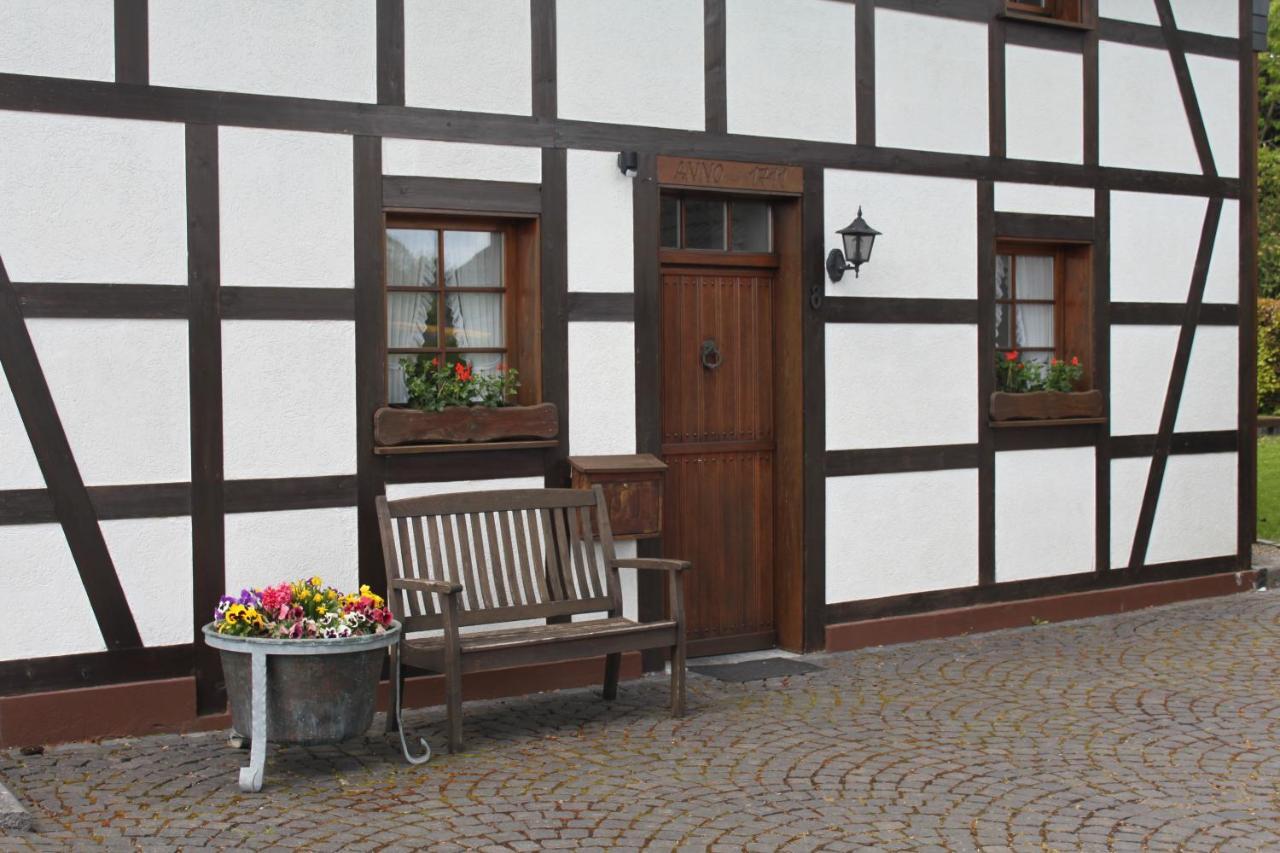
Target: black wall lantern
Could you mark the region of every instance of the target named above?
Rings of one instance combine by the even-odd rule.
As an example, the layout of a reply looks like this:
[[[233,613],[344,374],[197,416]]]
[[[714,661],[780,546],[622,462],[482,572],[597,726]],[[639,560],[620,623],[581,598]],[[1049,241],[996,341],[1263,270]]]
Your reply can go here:
[[[638,153],[635,151],[621,151],[618,156],[618,167],[621,173],[627,177],[635,177],[638,170]]]
[[[834,282],[841,281],[845,270],[852,269],[857,277],[861,265],[869,261],[875,239],[881,232],[870,227],[863,218],[860,206],[857,215],[851,224],[836,232],[841,235],[844,247],[843,253],[838,249],[833,249],[827,257],[826,266],[830,279]]]

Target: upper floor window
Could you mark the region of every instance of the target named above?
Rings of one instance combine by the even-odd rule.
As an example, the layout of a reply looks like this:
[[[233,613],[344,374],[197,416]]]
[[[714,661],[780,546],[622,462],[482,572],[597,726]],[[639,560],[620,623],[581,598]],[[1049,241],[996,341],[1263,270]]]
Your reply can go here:
[[[1006,12],[1018,15],[1032,15],[1041,17],[1048,20],[1077,24],[1087,23],[1084,17],[1084,8],[1085,0],[1006,0]]]
[[[538,377],[529,369],[536,360],[537,310],[531,248],[533,225],[475,218],[443,219],[407,216],[389,217],[385,245],[386,256],[387,366],[386,400],[390,405],[407,402],[402,361],[420,358],[439,359],[444,365],[463,361],[478,373],[489,374],[512,367],[520,369],[522,402],[537,399]]]
[[[1017,350],[1021,361],[1047,364],[1053,359],[1079,358],[1087,367],[1082,388],[1092,387],[1092,321],[1091,245],[1002,240],[997,243],[994,287],[995,333],[994,347],[1002,354]]]

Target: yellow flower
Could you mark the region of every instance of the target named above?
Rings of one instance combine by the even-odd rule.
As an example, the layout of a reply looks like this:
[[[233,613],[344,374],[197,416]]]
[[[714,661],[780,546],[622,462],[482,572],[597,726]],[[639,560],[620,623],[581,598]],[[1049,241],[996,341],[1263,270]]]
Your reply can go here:
[[[331,588],[327,592],[327,596],[329,599],[333,599],[337,598],[337,591]]]
[[[310,580],[311,585],[318,587],[322,585],[322,579],[318,576],[312,576]]]
[[[317,613],[322,616],[326,614],[326,609],[323,605],[317,608]]]
[[[372,592],[370,587],[366,584],[362,584],[360,587],[360,594],[366,596],[372,596]]]
[[[313,602],[319,602],[323,601],[323,596],[319,593],[315,593],[313,596]]]

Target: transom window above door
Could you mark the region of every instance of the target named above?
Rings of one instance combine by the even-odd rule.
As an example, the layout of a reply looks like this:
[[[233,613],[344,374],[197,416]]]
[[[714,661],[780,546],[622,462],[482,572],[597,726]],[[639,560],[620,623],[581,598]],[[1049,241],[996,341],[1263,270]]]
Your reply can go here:
[[[773,251],[772,218],[771,207],[767,201],[664,193],[661,198],[661,247],[665,249],[685,249],[724,252],[765,253]]]
[[[507,366],[509,347],[507,229],[479,223],[440,227],[389,227],[386,233],[387,397],[390,404],[406,402],[407,395],[401,361],[420,357],[435,358],[446,364],[463,360],[478,373],[492,373]]]

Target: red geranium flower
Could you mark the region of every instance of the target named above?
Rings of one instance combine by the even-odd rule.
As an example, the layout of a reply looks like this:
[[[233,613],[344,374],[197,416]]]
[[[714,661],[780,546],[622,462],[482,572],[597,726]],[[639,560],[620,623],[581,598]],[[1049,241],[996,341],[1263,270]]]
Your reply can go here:
[[[1005,354],[1006,361],[1010,361],[1011,362],[1017,360],[1018,356],[1018,351],[1012,350]]]
[[[1073,366],[1079,366],[1079,361],[1078,357],[1073,356],[1071,360],[1072,367]]]

